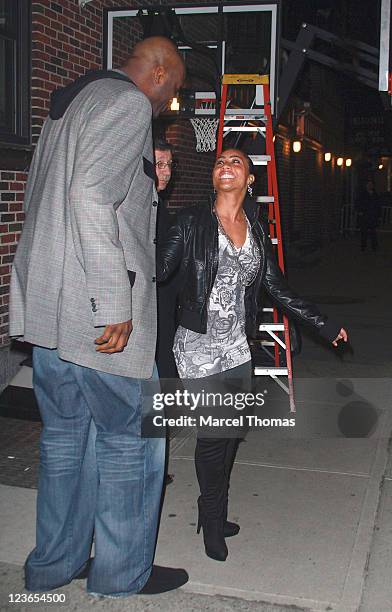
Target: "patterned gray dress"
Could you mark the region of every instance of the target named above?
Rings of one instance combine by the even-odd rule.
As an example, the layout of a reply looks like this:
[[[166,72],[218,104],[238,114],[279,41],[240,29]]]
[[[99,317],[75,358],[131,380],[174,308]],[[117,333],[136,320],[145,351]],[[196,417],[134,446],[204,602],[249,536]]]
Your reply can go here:
[[[207,334],[200,334],[179,326],[176,332],[173,348],[175,360],[180,378],[201,378],[225,371],[250,361],[251,357],[245,331],[245,307],[244,302],[245,286],[240,280],[240,264],[242,269],[247,271],[247,276],[253,279],[260,263],[260,254],[254,239],[248,222],[247,236],[244,245],[234,251],[226,236],[219,227],[219,261],[217,273],[209,300],[208,309]]]

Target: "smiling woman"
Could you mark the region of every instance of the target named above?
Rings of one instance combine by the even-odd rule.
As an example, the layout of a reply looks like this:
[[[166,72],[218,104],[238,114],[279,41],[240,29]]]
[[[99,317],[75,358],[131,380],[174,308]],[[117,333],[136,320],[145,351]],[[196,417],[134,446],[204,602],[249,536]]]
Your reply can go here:
[[[247,337],[254,335],[257,313],[261,306],[261,287],[265,288],[275,302],[290,315],[310,325],[328,341],[336,344],[339,339],[348,340],[344,329],[320,313],[315,305],[302,299],[289,288],[276,261],[274,251],[265,226],[259,217],[257,204],[248,195],[254,181],[253,166],[249,157],[240,150],[228,149],[220,154],[213,167],[212,180],[215,193],[208,205],[202,204],[181,211],[160,248],[157,267],[158,279],[162,280],[168,277],[180,266],[183,285],[180,289],[179,325],[175,336],[173,350],[180,378],[185,379],[184,386],[196,394],[204,389],[213,394],[236,390],[243,392],[251,389],[251,358]],[[224,561],[228,553],[224,538],[238,533],[239,526],[227,521],[229,480],[239,441],[246,435],[248,419],[234,426],[232,406],[204,406],[203,422],[208,424],[208,417],[221,418],[232,426],[221,428],[199,427],[195,454],[196,470],[201,494],[199,500],[199,526],[203,526],[203,532],[206,554],[213,559]]]

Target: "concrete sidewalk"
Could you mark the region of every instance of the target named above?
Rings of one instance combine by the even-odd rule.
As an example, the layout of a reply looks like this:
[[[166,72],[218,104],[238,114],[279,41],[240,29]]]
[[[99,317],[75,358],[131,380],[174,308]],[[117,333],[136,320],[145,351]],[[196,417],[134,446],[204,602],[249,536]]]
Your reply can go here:
[[[186,568],[190,581],[178,592],[160,596],[98,601],[92,600],[85,594],[83,581],[76,581],[58,591],[67,595],[66,609],[75,610],[219,610],[255,610],[276,612],[291,607],[301,610],[352,612],[390,612],[392,597],[390,570],[392,563],[392,465],[389,448],[392,419],[391,403],[390,306],[392,291],[390,276],[392,240],[384,237],[381,254],[360,254],[353,240],[343,241],[333,245],[317,267],[306,270],[290,268],[290,282],[294,288],[319,302],[321,309],[348,327],[354,352],[336,353],[305,335],[302,354],[295,359],[297,413],[296,430],[267,429],[252,431],[240,448],[232,476],[229,518],[242,524],[239,535],[228,540],[229,556],[224,564],[205,557],[201,535],[196,534],[196,505],[197,491],[193,461],[194,438],[191,431],[173,441],[169,471],[175,473],[175,481],[167,488],[155,563]],[[0,535],[0,609],[23,609],[7,603],[7,594],[22,591],[22,563],[34,543],[35,490],[0,484],[0,512],[2,517]],[[266,414],[287,416],[287,397],[269,381],[267,388]],[[358,418],[360,427],[370,434],[366,438],[343,437],[358,427]]]

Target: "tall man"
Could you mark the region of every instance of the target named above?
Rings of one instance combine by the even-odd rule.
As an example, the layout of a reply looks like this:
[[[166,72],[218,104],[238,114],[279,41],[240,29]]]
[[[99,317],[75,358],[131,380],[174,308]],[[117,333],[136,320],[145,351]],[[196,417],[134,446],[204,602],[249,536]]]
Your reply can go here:
[[[36,547],[26,560],[26,588],[33,591],[50,590],[68,582],[84,568],[89,556],[93,529],[95,533],[95,556],[88,574],[88,592],[118,596],[139,592],[150,578],[164,466],[164,439],[143,439],[140,434],[143,380],[157,376],[153,369],[156,337],[155,230],[157,199],[154,183],[151,119],[163,111],[184,80],[184,66],[175,46],[166,38],[153,37],[138,43],[120,72],[95,71],[54,94],[50,112],[35,151],[26,192],[26,221],[14,262],[11,291],[10,333],[33,344],[34,387],[43,423],[37,509]],[[95,452],[97,472],[90,473],[93,462],[85,458],[91,420],[97,429]]]

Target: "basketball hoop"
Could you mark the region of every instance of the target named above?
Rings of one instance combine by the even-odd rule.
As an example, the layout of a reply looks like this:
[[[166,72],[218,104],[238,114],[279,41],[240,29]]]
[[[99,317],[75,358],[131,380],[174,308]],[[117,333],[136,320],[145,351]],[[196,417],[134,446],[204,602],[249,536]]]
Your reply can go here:
[[[218,118],[195,117],[190,119],[192,125],[196,136],[196,152],[205,152],[214,151],[216,147],[216,132],[219,122]],[[215,100],[200,100],[198,106],[198,112],[205,114],[213,114]]]

